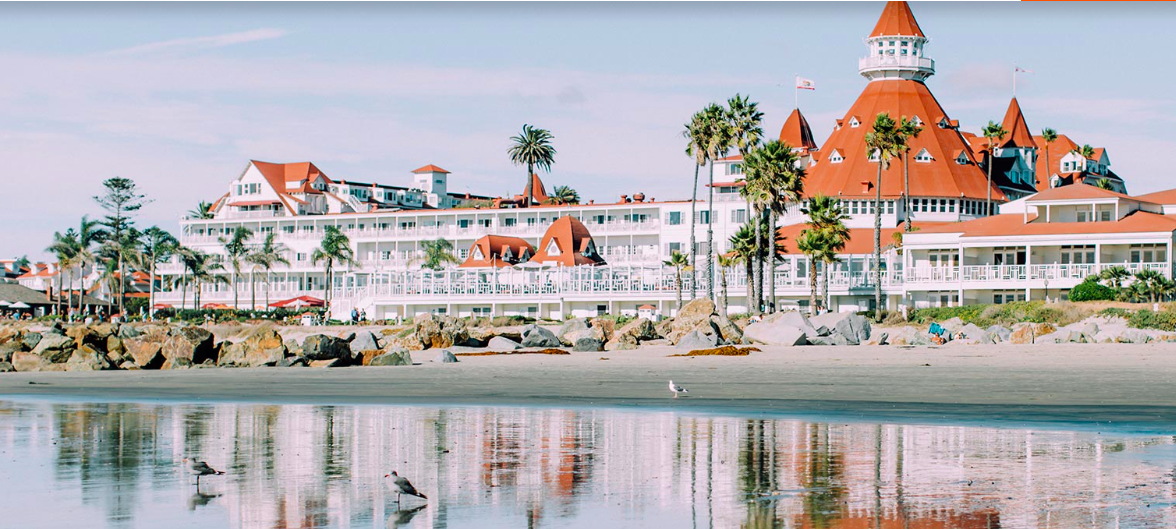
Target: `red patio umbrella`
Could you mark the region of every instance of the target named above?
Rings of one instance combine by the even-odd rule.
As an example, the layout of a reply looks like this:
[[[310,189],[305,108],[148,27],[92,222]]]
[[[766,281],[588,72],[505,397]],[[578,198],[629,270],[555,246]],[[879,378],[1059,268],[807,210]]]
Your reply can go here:
[[[325,307],[325,301],[311,296],[304,295],[293,298],[274,302],[270,304],[271,307],[284,308],[320,307]]]

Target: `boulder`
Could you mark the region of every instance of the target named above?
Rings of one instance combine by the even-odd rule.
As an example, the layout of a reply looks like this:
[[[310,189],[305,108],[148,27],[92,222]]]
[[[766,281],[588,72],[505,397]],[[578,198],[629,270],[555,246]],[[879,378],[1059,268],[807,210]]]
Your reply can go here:
[[[1121,343],[1140,344],[1149,342],[1151,338],[1148,334],[1141,330],[1137,329],[1126,329],[1116,338],[1116,342]]]
[[[30,331],[25,333],[21,338],[21,341],[27,350],[32,350],[36,348],[42,337],[42,334],[38,332],[34,332]]]
[[[7,361],[0,361],[0,373],[11,372],[15,370],[14,365]]]
[[[321,360],[317,360],[309,361],[309,367],[323,368],[342,367],[347,366],[341,359],[335,358],[337,359]]]
[[[674,319],[681,320],[690,320],[699,321],[703,319],[708,319],[711,315],[715,314],[716,307],[713,301],[707,297],[701,297],[693,300],[684,305]]]
[[[743,340],[743,331],[729,319],[725,316],[721,315],[715,315],[710,318],[711,325],[718,330],[719,336],[724,343],[731,344],[740,344]]]
[[[707,334],[697,331],[692,331],[681,337],[675,345],[680,349],[691,350],[706,349],[715,347],[718,343],[718,338],[717,334]]]
[[[591,328],[599,331],[601,339],[606,342],[613,338],[616,328],[616,321],[608,318],[594,318],[588,321]]]
[[[874,333],[868,341],[863,344],[865,345],[888,345],[889,334],[885,332],[878,333]]]
[[[832,334],[839,334],[845,338],[849,344],[856,345],[868,341],[871,333],[871,325],[868,319],[864,316],[850,312],[833,327]]]
[[[1088,322],[1081,328],[1081,332],[1092,337],[1100,333],[1100,329],[1101,330],[1097,324],[1093,322]]]
[[[494,328],[486,326],[467,328],[468,340],[469,344],[473,346],[482,346],[495,336]]]
[[[548,330],[533,324],[525,327],[523,334],[522,347],[541,347],[545,348],[560,347],[562,344],[555,334]]]
[[[111,367],[105,356],[92,346],[88,344],[83,344],[75,350],[66,364],[66,371],[95,371],[107,369]]]
[[[1092,337],[1094,343],[1098,343],[1102,344],[1109,343],[1115,343],[1117,337],[1113,333],[1106,331],[1102,331]]]
[[[107,337],[105,347],[108,356],[113,355],[121,358],[126,352],[122,339],[115,335]]]
[[[834,333],[826,336],[806,337],[807,343],[810,345],[843,346],[851,345],[847,339],[843,335]]]
[[[1009,341],[1012,332],[1009,328],[999,325],[994,325],[985,330],[993,340],[994,343],[1000,343]]]
[[[959,327],[956,332],[963,333],[966,339],[971,340],[978,344],[989,344],[994,343],[993,337],[984,329],[972,323],[968,323]]]
[[[354,338],[350,340],[349,345],[352,357],[358,357],[363,353],[367,351],[372,351],[381,349],[378,343],[377,337],[369,331],[364,330],[355,333]]]
[[[614,340],[619,340],[635,344],[643,341],[656,339],[660,337],[654,324],[649,320],[645,318],[637,318],[617,329],[612,333]]]
[[[123,339],[139,337],[141,333],[139,329],[133,326],[129,325],[120,325],[117,334],[118,337]]]
[[[422,350],[426,347],[425,343],[417,333],[414,327],[409,327],[390,334],[386,334],[383,340],[385,347],[391,346],[408,350]]]
[[[455,355],[455,354],[447,350],[442,352],[441,357],[441,363],[458,363],[459,361]]]
[[[828,329],[831,329],[841,317],[841,313],[827,313],[810,319],[804,314],[793,310],[770,314],[763,317],[760,322],[776,323],[790,326],[798,328],[805,332],[807,336],[828,335]],[[817,322],[822,322],[820,326],[827,328],[823,333],[818,329]],[[823,322],[830,322],[826,327]]]
[[[202,363],[207,359],[216,360],[216,355],[214,349],[214,338],[211,332],[203,328],[190,325],[174,329],[163,343],[161,349],[161,354],[168,360],[173,360],[172,365],[184,364],[180,359],[186,360],[188,365]]]
[[[18,340],[11,340],[0,345],[0,361],[9,362],[12,356],[15,352],[26,351],[27,349],[22,341],[17,339]]]
[[[370,364],[372,366],[409,366],[413,365],[411,356],[408,350],[400,349],[387,349],[384,353],[373,358]]]
[[[272,326],[265,325],[253,328],[249,331],[236,342],[230,342],[222,343],[216,361],[216,365],[224,367],[250,367],[275,366],[288,352],[282,338]],[[341,357],[344,363],[349,361],[350,351],[345,342],[338,338],[321,335],[313,335],[306,340],[317,337],[328,338],[333,349],[342,351]]]
[[[710,323],[711,316],[715,314],[715,304],[709,298],[703,297],[694,300],[683,306],[676,317],[670,320],[666,330],[662,335],[675,344],[684,336],[692,331],[706,332],[706,328],[713,328],[712,332],[717,335],[719,331]]]
[[[630,350],[637,349],[639,344],[614,339],[613,340],[609,341],[604,344],[604,350],[607,351]],[[667,344],[668,340],[666,340]]]
[[[44,370],[42,369],[49,366],[53,363],[47,361],[40,355],[30,352],[19,351],[14,353],[11,360],[14,370],[18,372],[34,372]]]
[[[1034,325],[1031,323],[1017,323],[1012,327],[1008,342],[1014,344],[1030,344],[1034,343],[1035,334],[1034,331]]]
[[[429,314],[422,314],[414,318],[414,325],[417,333],[425,347],[446,348],[456,345],[466,345],[470,339],[463,322],[450,317],[442,317]]]
[[[74,340],[62,334],[50,333],[46,333],[42,337],[37,346],[32,352],[40,356],[50,363],[63,363],[67,361],[72,354],[75,344]]]
[[[340,338],[322,334],[317,334],[306,337],[301,346],[301,355],[312,362],[322,360],[341,359],[346,363],[350,361],[352,354],[349,343]]]
[[[649,346],[669,346],[673,345],[668,339],[660,338],[658,339],[650,340],[642,342],[642,345]]]
[[[590,328],[587,318],[574,318],[564,322],[555,333],[564,345],[574,345],[574,338],[569,339],[568,335],[573,332],[586,331]]]
[[[281,359],[275,364],[275,367],[307,367],[307,362],[305,358],[300,356],[289,356]]]
[[[169,358],[164,361],[160,368],[162,370],[168,370],[185,369],[190,368],[194,365],[188,357],[176,357],[174,358]]]
[[[960,332],[965,325],[961,318],[957,317],[953,317],[942,322],[941,321],[939,325],[949,332],[953,334]]]
[[[813,339],[817,338],[815,329],[810,325],[803,328],[786,322],[798,323],[792,317],[776,318],[767,318],[749,325],[743,330],[743,340],[749,343],[757,344],[794,346],[809,343],[809,332],[814,333]],[[774,316],[788,313],[778,313]]]
[[[604,344],[600,339],[593,335],[579,337],[572,343],[573,351],[586,352],[594,352],[603,350]],[[588,331],[581,331],[584,332],[591,332],[590,330]]]
[[[494,351],[512,351],[521,348],[520,344],[508,338],[501,336],[495,336],[487,342],[486,347]]]
[[[909,346],[926,345],[930,344],[930,338],[925,330],[916,327],[907,326],[890,331],[887,341],[891,346]]]

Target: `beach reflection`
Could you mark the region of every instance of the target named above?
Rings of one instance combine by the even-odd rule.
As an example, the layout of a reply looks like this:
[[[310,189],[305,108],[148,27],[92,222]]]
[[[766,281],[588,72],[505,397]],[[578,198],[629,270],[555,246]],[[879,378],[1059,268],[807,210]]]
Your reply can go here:
[[[700,416],[651,411],[212,404],[63,403],[0,400],[0,497],[5,499],[4,525],[14,527],[220,527],[271,529],[321,527],[562,527],[935,528],[1176,526],[1174,471],[1176,467],[1176,438],[1084,432],[1008,430],[957,426],[838,424]],[[406,499],[398,508],[382,477],[393,469],[410,478],[431,500]],[[199,490],[177,462],[190,454],[227,473],[203,478]]]

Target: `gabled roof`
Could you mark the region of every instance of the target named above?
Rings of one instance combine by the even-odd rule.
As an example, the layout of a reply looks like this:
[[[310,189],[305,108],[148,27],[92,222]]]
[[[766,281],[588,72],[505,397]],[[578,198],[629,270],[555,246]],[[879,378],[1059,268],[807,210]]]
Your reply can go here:
[[[1160,214],[1137,210],[1116,221],[1090,222],[1037,222],[1038,216],[1029,215],[1030,222],[1026,223],[1024,215],[1020,213],[1010,214],[1000,214],[973,220],[931,227],[913,233],[914,236],[923,233],[961,233],[963,237],[978,237],[1038,235],[1088,235],[1122,233],[1146,233],[1169,232],[1176,230],[1176,216]],[[1070,187],[1093,187],[1075,185]]]
[[[1016,97],[1012,97],[1009,106],[1002,122],[1002,126],[1008,133],[1001,145],[1002,148],[1007,147],[1036,148],[1037,146],[1029,129],[1026,123]]]
[[[538,248],[531,262],[566,266],[589,265],[602,265],[606,263],[596,249],[592,236],[586,227],[578,220],[570,216],[563,216],[552,223],[545,233]],[[551,248],[558,249],[558,255],[553,255]]]
[[[523,239],[516,237],[489,235],[477,239],[471,246],[469,256],[458,268],[508,267],[520,262],[520,258],[525,255],[529,258],[535,254],[535,249],[530,243]],[[510,259],[504,259],[503,256],[508,248],[511,255]],[[475,259],[475,249],[480,250],[481,259]]]
[[[415,174],[428,173],[444,173],[448,174],[451,172],[432,164],[430,164],[411,171]]]
[[[1043,137],[1039,135],[1034,136],[1034,142],[1040,148],[1035,170],[1037,181],[1037,190],[1049,189],[1050,185],[1049,179],[1054,174],[1061,173],[1061,159],[1067,154],[1079,146],[1067,136],[1063,134],[1059,134],[1053,143],[1047,143]],[[1046,154],[1047,148],[1049,157],[1047,166]]]
[[[914,16],[907,2],[903,1],[891,1],[886,4],[876,25],[869,37],[890,36],[912,36],[925,37]]]
[[[297,213],[296,209],[286,200],[292,199],[287,190],[287,182],[304,183],[313,181],[321,176],[328,184],[333,182],[311,162],[302,162],[281,164],[251,160],[251,164],[256,167],[277,194],[286,208],[291,213]]]
[[[1176,205],[1176,188],[1141,195],[1134,197],[1138,200],[1157,204],[1170,205]]]
[[[810,127],[806,119],[798,109],[794,109],[787,119],[781,130],[779,137],[779,141],[786,143],[791,147],[806,150],[813,150],[817,149],[817,145],[814,140]]]
[[[914,196],[986,199],[988,185],[985,173],[973,164],[961,165],[955,162],[956,153],[964,149],[972,152],[959,131],[926,125],[920,134],[909,142],[911,151],[916,153],[925,148],[934,159],[931,163],[909,163],[910,194]],[[819,164],[811,167],[805,183],[806,197],[819,193],[831,196],[863,196],[861,181],[876,179],[877,164],[868,161],[865,137],[872,127],[869,123],[856,128],[844,127],[834,131],[821,146],[823,151],[844,153],[845,161],[838,164]],[[896,120],[903,116],[944,116],[945,112],[928,88],[921,81],[889,79],[870,81],[846,115],[874,116],[884,111]],[[903,193],[903,166],[895,159],[883,173],[882,191],[883,197],[896,198]],[[991,197],[1004,202],[1005,195],[994,185]]]
[[[1076,184],[1046,189],[1026,199],[1026,203],[1060,200],[1109,199],[1125,199],[1140,202],[1149,202],[1141,197],[1134,197],[1090,185]]]

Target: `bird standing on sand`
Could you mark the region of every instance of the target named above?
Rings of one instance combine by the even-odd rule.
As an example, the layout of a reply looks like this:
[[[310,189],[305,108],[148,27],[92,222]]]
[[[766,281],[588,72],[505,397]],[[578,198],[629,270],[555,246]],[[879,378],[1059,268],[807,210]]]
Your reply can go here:
[[[397,494],[397,503],[399,506],[401,499],[401,495],[406,495],[415,496],[427,500],[425,495],[417,491],[413,485],[405,478],[398,475],[396,471],[392,471],[390,474],[386,474],[384,478],[393,478],[389,486],[391,490]]]
[[[669,390],[674,393],[674,398],[677,398],[680,393],[688,393],[688,390],[676,384],[671,380],[669,382]]]
[[[200,481],[200,477],[206,475],[223,475],[225,472],[216,470],[207,465],[207,463],[203,461],[197,461],[193,459],[185,458],[183,460],[188,473],[196,476],[196,481],[197,487],[199,487]]]

